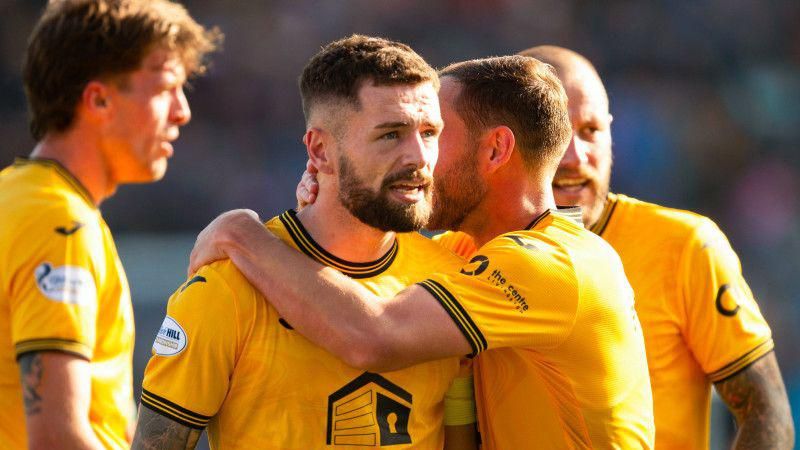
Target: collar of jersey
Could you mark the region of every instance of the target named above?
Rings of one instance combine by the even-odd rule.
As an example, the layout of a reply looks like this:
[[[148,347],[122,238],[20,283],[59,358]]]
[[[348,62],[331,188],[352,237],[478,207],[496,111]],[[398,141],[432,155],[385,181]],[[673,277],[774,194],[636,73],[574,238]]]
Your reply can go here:
[[[352,262],[339,258],[327,251],[314,240],[298,218],[295,211],[291,209],[278,216],[280,220],[299,249],[307,255],[322,264],[332,267],[353,278],[368,278],[378,275],[389,268],[397,256],[399,245],[396,238],[390,250],[377,260],[370,262]]]
[[[549,209],[535,218],[525,229],[530,230],[532,229],[548,216],[552,214],[560,216],[578,224],[583,228],[582,215],[582,211],[580,207],[573,207],[557,206],[557,209]]]
[[[602,212],[598,221],[589,230],[602,237],[602,235],[609,223],[618,203],[617,195],[609,192]]]
[[[14,165],[18,166],[35,165],[39,165],[53,169],[57,174],[73,188],[73,190],[86,200],[89,205],[95,208],[96,206],[88,191],[77,178],[74,177],[62,164],[55,160],[44,158],[29,158],[17,157],[15,160]]]

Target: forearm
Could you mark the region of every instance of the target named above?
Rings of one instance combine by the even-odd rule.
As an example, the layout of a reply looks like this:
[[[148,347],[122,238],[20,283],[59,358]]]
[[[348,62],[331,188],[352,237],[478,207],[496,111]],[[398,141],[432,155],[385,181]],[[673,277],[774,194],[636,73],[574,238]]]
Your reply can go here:
[[[245,276],[268,300],[285,320],[311,341],[354,366],[370,365],[365,359],[376,355],[364,355],[375,350],[371,345],[389,325],[384,323],[384,302],[365,288],[332,268],[323,266],[285,244],[262,227],[232,233],[221,245],[226,253]]]

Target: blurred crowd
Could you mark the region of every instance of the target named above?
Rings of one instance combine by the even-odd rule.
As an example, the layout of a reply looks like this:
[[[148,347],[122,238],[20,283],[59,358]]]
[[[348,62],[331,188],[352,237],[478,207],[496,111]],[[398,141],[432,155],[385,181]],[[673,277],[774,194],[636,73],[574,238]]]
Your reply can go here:
[[[296,79],[308,58],[329,41],[356,32],[405,41],[435,66],[472,58],[513,53],[534,45],[550,43],[574,49],[594,61],[610,93],[615,157],[612,187],[615,191],[708,215],[720,224],[741,257],[744,272],[774,330],[777,351],[796,414],[800,411],[800,306],[800,80],[800,2],[769,0],[622,1],[556,0],[329,1],[297,0],[267,1],[197,0],[183,2],[201,23],[219,26],[226,36],[223,52],[214,55],[209,76],[193,81],[189,97],[194,119],[183,131],[164,182],[126,188],[102,207],[113,232],[196,232],[221,210],[248,206],[267,218],[294,205],[294,188],[306,161],[301,139],[304,128]],[[32,150],[19,71],[26,40],[45,1],[0,0],[0,166]]]

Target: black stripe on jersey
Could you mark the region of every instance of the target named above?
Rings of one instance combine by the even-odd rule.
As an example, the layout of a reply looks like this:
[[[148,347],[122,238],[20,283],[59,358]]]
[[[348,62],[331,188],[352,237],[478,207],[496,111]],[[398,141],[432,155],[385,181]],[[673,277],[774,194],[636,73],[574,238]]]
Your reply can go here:
[[[707,375],[710,380],[714,383],[719,383],[737,374],[748,367],[762,357],[774,350],[774,341],[771,338],[761,343],[754,348],[732,362],[726,365],[720,369]]]
[[[429,292],[444,308],[459,328],[468,341],[473,351],[471,357],[476,356],[487,348],[487,341],[475,323],[464,308],[446,288],[434,280],[428,279],[417,284]]]
[[[311,236],[299,220],[294,210],[288,210],[278,217],[299,249],[308,256],[320,263],[334,268],[346,275],[358,279],[373,277],[383,272],[389,268],[397,256],[399,245],[396,239],[387,253],[380,258],[372,262],[360,263],[346,261],[330,253],[320,246]]]
[[[529,230],[533,228],[545,218],[551,214],[551,210],[548,209],[533,220],[525,229],[525,230]]]
[[[45,158],[26,158],[18,157],[15,161],[14,165],[21,166],[32,164],[37,164],[47,166],[52,168],[69,184],[74,188],[76,192],[82,196],[91,206],[96,206],[88,191],[81,182],[76,179],[73,175],[56,160]]]
[[[201,282],[203,283],[207,282],[206,278],[198,275],[199,276],[195,276],[186,283],[180,290],[181,293],[185,290],[191,285],[197,282]]]
[[[188,427],[201,430],[205,428],[210,420],[211,416],[202,415],[182,407],[164,398],[143,389],[140,399],[142,405],[146,406],[150,409],[157,413]]]
[[[16,359],[19,360],[20,357],[28,353],[42,351],[55,351],[72,354],[78,356],[87,360],[91,360],[92,354],[92,349],[86,344],[81,342],[70,340],[55,338],[40,338],[36,339],[22,341],[15,344]]]
[[[600,217],[596,223],[589,230],[602,237],[602,234],[605,230],[617,206],[618,202],[615,194],[609,193],[603,210]]]

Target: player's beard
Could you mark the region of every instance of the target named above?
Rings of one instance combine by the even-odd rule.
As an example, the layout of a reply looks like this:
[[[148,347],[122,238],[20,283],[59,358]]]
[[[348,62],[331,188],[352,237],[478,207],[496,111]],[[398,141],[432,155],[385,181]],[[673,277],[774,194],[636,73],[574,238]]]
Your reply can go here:
[[[390,174],[383,179],[380,187],[377,192],[367,187],[363,181],[357,175],[350,159],[343,155],[339,158],[339,199],[352,215],[368,226],[384,231],[404,232],[417,231],[424,227],[430,218],[432,207],[432,183],[431,176],[411,168]],[[426,183],[423,200],[410,204],[403,203],[390,199],[391,185],[399,181],[424,180]]]
[[[488,189],[484,181],[478,173],[477,164],[477,142],[473,148],[466,152],[464,159],[451,170],[446,173],[440,171],[434,178],[433,212],[426,229],[433,230],[449,230],[458,231],[465,220],[483,200]]]

